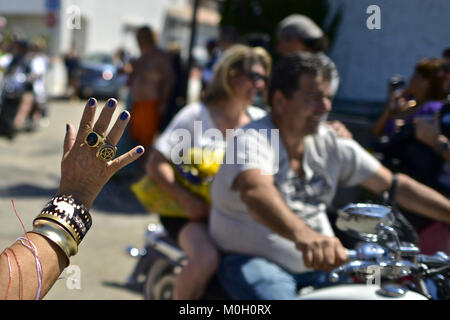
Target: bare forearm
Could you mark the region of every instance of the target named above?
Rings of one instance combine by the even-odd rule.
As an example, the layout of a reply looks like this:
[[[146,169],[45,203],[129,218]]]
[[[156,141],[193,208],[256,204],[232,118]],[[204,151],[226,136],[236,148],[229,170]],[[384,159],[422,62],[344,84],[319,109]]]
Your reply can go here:
[[[11,277],[7,255],[3,254],[0,259],[0,290],[1,298],[7,297],[9,299],[35,299],[38,291],[38,273],[36,265],[36,260],[31,250],[27,248],[20,242],[16,242],[4,251],[9,254],[9,260],[11,268]],[[39,260],[42,267],[42,281],[40,298],[44,297],[63,271],[68,265],[68,260],[61,249],[53,243],[42,236],[34,233],[28,233],[27,236],[36,247]],[[8,295],[6,293],[10,287]],[[26,238],[25,234],[22,238]]]
[[[160,188],[166,192],[175,199],[181,203],[189,193],[176,181],[175,174],[172,167],[164,157],[157,151],[153,150],[150,156],[149,161],[147,165],[147,172],[153,179]]]
[[[398,184],[398,202],[401,207],[416,213],[445,223],[450,224],[450,201],[442,195],[430,188],[416,181],[405,175],[400,174]]]
[[[248,208],[251,215],[257,220],[275,232],[286,238],[296,242],[300,237],[307,225],[290,210],[275,188],[271,189],[264,186],[256,186],[242,193],[242,199]]]

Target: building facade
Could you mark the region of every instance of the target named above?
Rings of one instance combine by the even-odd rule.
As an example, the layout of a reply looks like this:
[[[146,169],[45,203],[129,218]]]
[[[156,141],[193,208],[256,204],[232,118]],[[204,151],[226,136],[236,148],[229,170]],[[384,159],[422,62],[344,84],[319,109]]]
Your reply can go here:
[[[450,46],[450,0],[435,0],[431,1],[415,0],[329,0],[330,4],[333,8],[333,15],[341,8],[342,16],[333,45],[329,54],[338,68],[341,78],[340,88],[337,94],[335,106],[344,113],[365,115],[373,118],[379,114],[380,109],[386,98],[388,82],[392,75],[397,74],[401,75],[408,79],[413,73],[415,64],[421,59],[432,57],[440,57],[443,49]],[[379,9],[379,29],[377,29],[373,8],[368,8],[375,4]]]

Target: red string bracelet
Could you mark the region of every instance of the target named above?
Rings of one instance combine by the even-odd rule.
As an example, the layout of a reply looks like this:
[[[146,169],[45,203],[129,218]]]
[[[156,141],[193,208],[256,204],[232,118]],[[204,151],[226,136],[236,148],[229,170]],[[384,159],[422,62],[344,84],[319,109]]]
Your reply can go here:
[[[37,262],[38,272],[38,282],[39,282],[38,286],[38,290],[37,299],[41,300],[41,295],[40,288],[41,284],[43,281],[43,269],[42,264],[38,256],[37,250],[36,249],[34,245],[32,245],[30,249],[34,255],[38,263],[39,261],[39,267]],[[22,221],[17,212],[13,199],[11,199],[11,200],[15,214],[21,224],[24,231],[29,244],[33,244],[29,238],[25,227]],[[21,241],[23,245],[25,244]],[[40,273],[39,271],[40,268]]]

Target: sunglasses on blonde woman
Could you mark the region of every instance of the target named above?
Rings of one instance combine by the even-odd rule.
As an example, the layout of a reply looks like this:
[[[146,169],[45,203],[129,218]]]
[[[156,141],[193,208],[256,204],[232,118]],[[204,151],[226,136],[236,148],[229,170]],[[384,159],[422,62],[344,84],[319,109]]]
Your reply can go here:
[[[244,74],[254,83],[259,82],[257,81],[262,80],[267,83],[268,79],[268,77],[263,75],[259,73],[254,71],[250,71],[250,72]]]

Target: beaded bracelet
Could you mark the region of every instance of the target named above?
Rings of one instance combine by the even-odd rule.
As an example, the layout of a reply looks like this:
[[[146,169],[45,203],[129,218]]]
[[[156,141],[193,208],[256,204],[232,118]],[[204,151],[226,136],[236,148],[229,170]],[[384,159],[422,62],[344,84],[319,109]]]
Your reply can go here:
[[[79,245],[92,225],[92,219],[89,213],[82,204],[79,204],[76,200],[69,196],[62,195],[52,198],[37,217],[33,221],[33,232],[38,233],[50,239],[60,247],[69,258],[77,253]]]
[[[89,213],[82,204],[77,203],[71,196],[62,196],[54,197],[54,198],[50,200],[41,212],[35,219],[35,221],[41,219],[51,220],[59,224],[67,230],[79,245],[92,225],[92,219]]]

